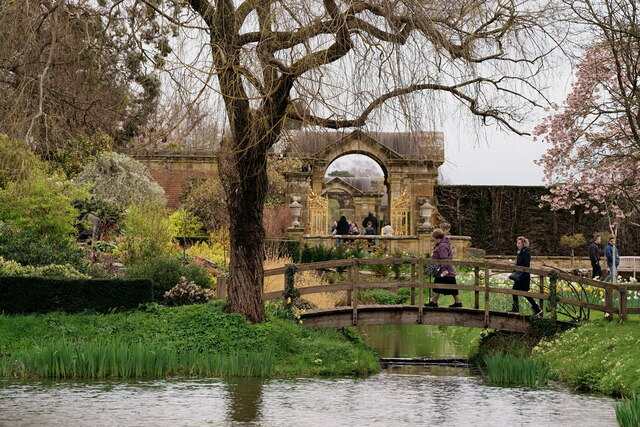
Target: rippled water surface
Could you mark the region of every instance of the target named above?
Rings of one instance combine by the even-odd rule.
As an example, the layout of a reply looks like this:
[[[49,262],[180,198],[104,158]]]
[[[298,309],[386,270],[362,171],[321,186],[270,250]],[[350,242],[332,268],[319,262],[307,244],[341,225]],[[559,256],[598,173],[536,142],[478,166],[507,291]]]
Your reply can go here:
[[[511,426],[516,425],[615,426],[614,400],[602,397],[572,394],[564,390],[551,388],[539,389],[489,387],[466,369],[456,368],[391,368],[369,378],[311,378],[259,380],[251,379],[168,380],[131,382],[56,382],[0,380],[0,424],[10,426],[28,426],[37,425],[60,426],[74,425],[79,426],[223,425],[305,426],[416,425],[474,425]]]

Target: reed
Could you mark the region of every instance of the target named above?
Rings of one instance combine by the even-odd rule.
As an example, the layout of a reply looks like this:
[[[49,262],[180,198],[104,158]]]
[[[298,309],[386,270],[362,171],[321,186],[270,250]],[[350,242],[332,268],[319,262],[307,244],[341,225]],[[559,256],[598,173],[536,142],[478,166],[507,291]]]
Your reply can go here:
[[[640,398],[634,394],[631,398],[624,398],[615,404],[615,408],[616,418],[619,425],[623,427],[637,427],[640,423]]]
[[[480,368],[487,377],[490,383],[497,385],[520,385],[531,386],[547,384],[550,372],[550,368],[546,365],[531,359],[518,357],[511,355],[498,353],[484,358],[486,369],[486,373]]]
[[[151,346],[140,343],[96,342],[77,344],[70,341],[59,341],[50,343],[44,346],[26,350],[0,358],[0,376],[60,378],[115,378],[193,376],[203,377],[208,376],[226,376],[259,377],[274,375],[275,370],[275,356],[270,353],[255,353],[243,352],[231,355],[204,353],[193,350],[179,352],[174,349]]]

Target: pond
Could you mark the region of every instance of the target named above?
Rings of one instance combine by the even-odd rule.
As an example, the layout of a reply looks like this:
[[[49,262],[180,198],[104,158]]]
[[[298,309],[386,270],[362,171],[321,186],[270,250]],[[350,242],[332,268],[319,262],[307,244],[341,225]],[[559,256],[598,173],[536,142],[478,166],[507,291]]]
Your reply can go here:
[[[84,382],[0,381],[0,424],[15,426],[46,425],[50,426],[81,425],[101,426],[192,425],[248,423],[277,426],[322,425],[331,426],[420,424],[437,425],[516,425],[529,424],[599,426],[616,425],[612,398],[572,394],[566,391],[551,388],[537,389],[489,387],[465,368],[444,368],[404,367],[388,369],[368,378],[305,378],[260,380],[254,379],[218,379],[109,382]]]

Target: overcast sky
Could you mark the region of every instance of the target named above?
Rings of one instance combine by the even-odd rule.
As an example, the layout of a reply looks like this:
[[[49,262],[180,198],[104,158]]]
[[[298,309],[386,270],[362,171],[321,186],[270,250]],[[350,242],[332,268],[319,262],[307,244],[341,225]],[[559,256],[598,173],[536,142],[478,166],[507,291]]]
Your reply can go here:
[[[470,185],[543,185],[542,178],[542,168],[534,164],[534,160],[539,159],[547,147],[541,142],[533,142],[531,137],[523,137],[494,130],[490,130],[484,135],[479,136],[473,133],[456,131],[453,126],[445,134],[445,162],[440,168],[440,183],[445,184]],[[368,170],[363,176],[382,176],[382,171],[374,161],[362,155],[347,155],[338,159],[329,166],[327,173],[333,170],[346,170],[358,175],[357,171]]]

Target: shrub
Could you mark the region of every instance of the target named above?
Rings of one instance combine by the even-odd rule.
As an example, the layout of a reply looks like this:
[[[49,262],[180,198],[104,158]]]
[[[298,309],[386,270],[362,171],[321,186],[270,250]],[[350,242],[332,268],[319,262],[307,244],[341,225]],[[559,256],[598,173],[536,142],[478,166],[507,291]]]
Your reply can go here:
[[[184,209],[179,209],[170,215],[169,219],[171,230],[174,236],[179,236],[183,237],[190,236],[197,236],[201,234],[202,224],[199,218],[190,212]]]
[[[75,233],[75,225],[78,213],[72,202],[86,197],[87,193],[79,188],[73,183],[56,174],[50,175],[41,170],[32,170],[27,178],[21,181],[8,183],[4,188],[0,188],[0,220],[7,224],[10,228],[44,236],[53,241],[60,241],[69,240],[69,235]]]
[[[156,299],[161,299],[163,295],[178,283],[181,277],[194,282],[198,285],[205,288],[210,288],[212,284],[212,278],[205,268],[197,265],[183,265],[181,261],[176,258],[162,257],[161,258],[151,259],[141,263],[132,266],[126,269],[125,274],[125,278],[146,278],[153,281]]]
[[[373,299],[376,304],[389,305],[402,304],[406,296],[397,294],[387,290],[381,289],[372,289],[366,291],[366,295]]]
[[[173,248],[173,237],[168,216],[168,212],[163,202],[155,200],[131,206],[125,215],[124,228],[125,238],[119,248],[126,262],[133,264],[142,262],[146,260],[169,255]]]
[[[37,277],[13,276],[0,276],[0,312],[13,314],[34,313],[44,313],[54,311],[63,311],[71,313],[89,310],[100,312],[107,312],[114,308],[133,309],[142,303],[151,302],[153,298],[152,282],[144,279],[128,280],[61,279],[56,279]]]
[[[22,265],[41,266],[53,264],[69,264],[79,271],[85,271],[87,262],[85,258],[84,251],[68,238],[62,239],[57,239],[54,237],[42,235],[36,232],[28,230],[17,231],[7,226],[0,226],[0,255],[7,260],[14,260]]]
[[[152,178],[146,167],[136,160],[123,154],[112,152],[102,152],[94,160],[86,165],[75,180],[81,184],[91,185],[90,193],[97,199],[125,206],[143,203],[147,201],[159,199],[164,196],[164,191]]]
[[[209,289],[202,288],[192,281],[188,281],[185,277],[181,277],[177,285],[176,285],[164,294],[164,298],[168,305],[175,306],[189,305],[208,302],[214,299],[214,293]]]

